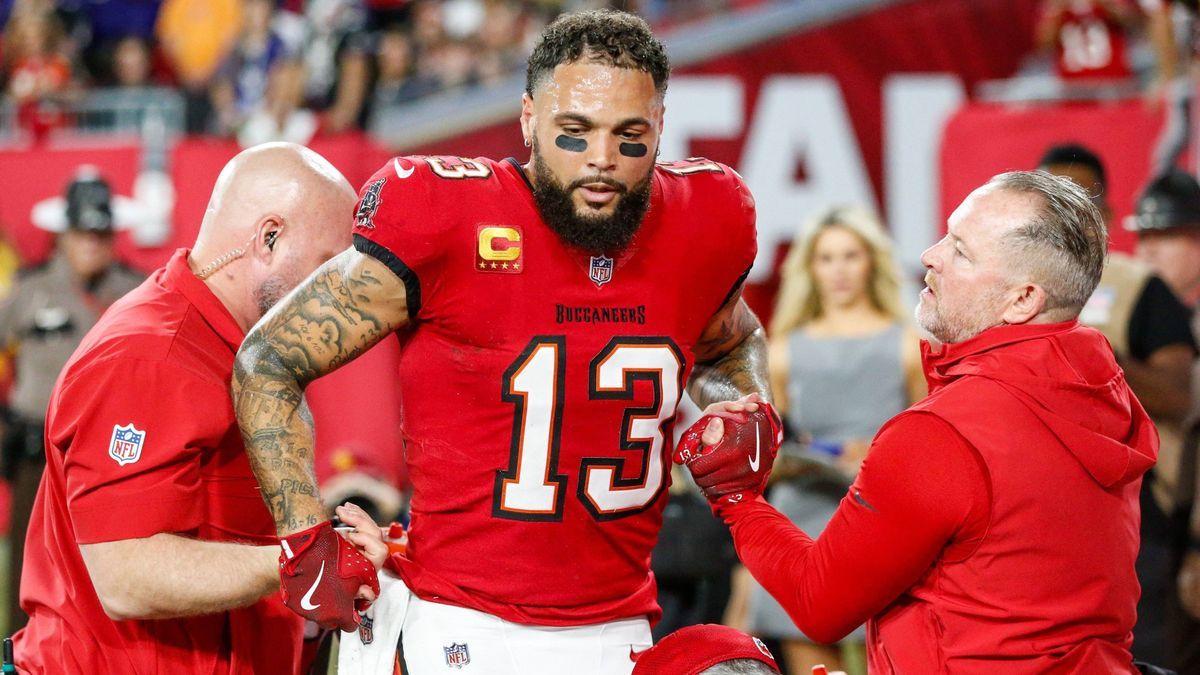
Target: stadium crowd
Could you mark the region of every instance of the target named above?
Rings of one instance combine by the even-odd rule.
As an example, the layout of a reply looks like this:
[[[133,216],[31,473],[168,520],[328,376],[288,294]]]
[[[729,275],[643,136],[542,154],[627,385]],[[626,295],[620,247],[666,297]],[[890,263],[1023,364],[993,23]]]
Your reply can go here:
[[[56,126],[70,124],[70,104],[96,89],[112,90],[134,106],[146,87],[173,87],[184,93],[187,106],[186,129],[189,133],[240,135],[249,143],[270,138],[305,142],[317,135],[369,128],[376,112],[438,93],[491,84],[520,72],[533,40],[545,24],[564,11],[610,6],[635,10],[663,28],[757,4],[763,0],[638,1],[570,0],[240,0],[121,0],[113,3],[82,0],[8,0],[0,4],[2,88],[17,127],[37,139]]]

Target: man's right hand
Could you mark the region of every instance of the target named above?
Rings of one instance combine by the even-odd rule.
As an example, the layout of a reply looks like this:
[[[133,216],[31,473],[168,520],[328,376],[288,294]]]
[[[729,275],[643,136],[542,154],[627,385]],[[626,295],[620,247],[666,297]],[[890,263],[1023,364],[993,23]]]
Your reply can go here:
[[[728,402],[706,409],[706,414],[684,433],[674,455],[674,461],[688,468],[696,482],[715,509],[724,504],[733,504],[752,499],[763,492],[782,438],[782,424],[772,406],[754,394],[735,402]]]
[[[358,610],[363,610],[380,591],[375,565],[349,542],[335,531],[330,522],[326,521],[314,527],[281,538],[280,574],[282,599],[287,607],[324,628],[336,628],[347,631],[355,629],[359,621]],[[367,586],[374,593],[368,598],[355,600],[361,586]]]

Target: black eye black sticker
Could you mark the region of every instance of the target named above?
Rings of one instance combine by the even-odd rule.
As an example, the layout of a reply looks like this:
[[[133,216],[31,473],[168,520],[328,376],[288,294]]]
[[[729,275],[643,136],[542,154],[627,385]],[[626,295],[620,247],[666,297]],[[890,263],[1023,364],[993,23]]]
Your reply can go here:
[[[555,140],[556,146],[564,150],[572,152],[584,152],[587,148],[587,140],[580,138],[576,138],[565,135],[558,135]]]
[[[640,143],[621,143],[619,146],[619,151],[623,156],[635,158],[644,157],[648,151],[647,145]]]

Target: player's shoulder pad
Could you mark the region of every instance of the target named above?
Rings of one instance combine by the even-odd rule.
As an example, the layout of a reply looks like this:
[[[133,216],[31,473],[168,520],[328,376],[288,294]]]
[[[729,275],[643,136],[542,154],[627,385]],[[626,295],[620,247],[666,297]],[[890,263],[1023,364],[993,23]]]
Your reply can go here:
[[[655,170],[661,180],[665,191],[683,198],[697,208],[704,210],[718,210],[724,213],[741,215],[753,222],[755,211],[755,201],[743,178],[732,168],[722,163],[701,157],[692,157],[682,160],[656,162]]]
[[[366,181],[360,190],[354,217],[355,231],[364,233],[402,214],[420,213],[424,222],[435,220],[434,216],[461,202],[461,192],[495,185],[496,162],[483,158],[474,159],[461,157],[412,155],[392,157]]]

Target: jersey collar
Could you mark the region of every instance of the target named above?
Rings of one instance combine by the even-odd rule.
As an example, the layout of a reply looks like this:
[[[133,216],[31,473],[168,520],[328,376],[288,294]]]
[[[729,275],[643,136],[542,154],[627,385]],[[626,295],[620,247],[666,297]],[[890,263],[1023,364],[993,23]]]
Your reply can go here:
[[[188,263],[190,249],[181,248],[174,253],[164,268],[163,286],[178,291],[197,309],[204,320],[235,352],[246,337],[229,311],[204,282],[195,276]]]

